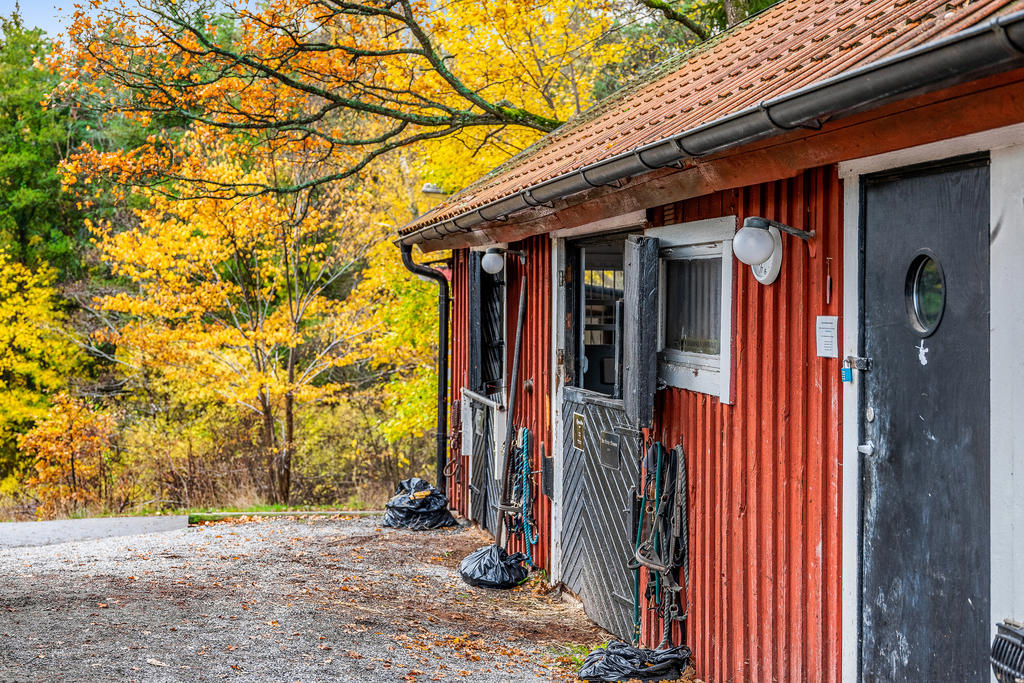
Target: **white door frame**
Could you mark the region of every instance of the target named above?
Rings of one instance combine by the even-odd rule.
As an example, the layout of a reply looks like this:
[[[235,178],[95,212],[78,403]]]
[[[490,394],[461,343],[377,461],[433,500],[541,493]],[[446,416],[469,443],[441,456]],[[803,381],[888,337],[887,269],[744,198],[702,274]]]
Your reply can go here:
[[[558,363],[558,351],[564,347],[565,330],[563,325],[564,305],[558,274],[564,269],[565,251],[565,239],[552,236],[551,252],[552,332],[551,358],[552,378],[551,394],[552,400],[550,405],[552,430],[553,484],[551,535],[551,568],[550,583],[555,584],[562,580],[562,550],[561,546],[563,499],[563,469],[564,465],[563,442],[563,428],[561,414],[563,375],[562,368]]]
[[[1007,616],[1024,620],[1024,580],[1014,581],[1024,574],[1024,437],[1019,430],[1019,414],[1024,408],[1024,359],[1018,350],[1024,335],[1024,207],[1024,123],[838,164],[844,192],[844,252],[843,357],[858,355],[860,299],[860,175],[984,151],[991,153],[990,227],[992,248],[990,253],[991,455],[991,625]],[[859,496],[860,476],[858,452],[859,435],[860,373],[854,370],[854,382],[843,384],[842,587],[842,681],[856,682],[859,632]]]
[[[604,218],[582,226],[554,231],[548,234],[551,240],[551,265],[552,317],[551,332],[552,350],[551,365],[552,369],[551,404],[553,466],[554,485],[553,490],[551,535],[551,583],[558,583],[562,577],[562,552],[561,545],[562,529],[563,471],[564,465],[562,412],[564,375],[558,361],[558,354],[565,346],[565,327],[564,323],[565,309],[560,274],[565,269],[566,239],[634,229],[643,229],[646,225],[646,210],[638,210],[621,215]]]

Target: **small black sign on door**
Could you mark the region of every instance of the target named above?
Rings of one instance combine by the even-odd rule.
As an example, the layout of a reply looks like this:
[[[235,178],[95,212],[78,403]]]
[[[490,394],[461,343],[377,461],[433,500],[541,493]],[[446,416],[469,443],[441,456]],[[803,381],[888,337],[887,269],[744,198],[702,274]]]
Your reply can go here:
[[[580,450],[584,450],[584,434],[585,430],[584,425],[584,414],[573,412],[573,443],[574,447]]]

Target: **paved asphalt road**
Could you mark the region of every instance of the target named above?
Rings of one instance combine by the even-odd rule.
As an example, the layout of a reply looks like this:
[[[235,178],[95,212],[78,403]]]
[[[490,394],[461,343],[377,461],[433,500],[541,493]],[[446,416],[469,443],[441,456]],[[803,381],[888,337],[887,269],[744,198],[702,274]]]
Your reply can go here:
[[[177,516],[122,517],[33,522],[16,522],[0,523],[0,548],[8,548],[51,545],[68,542],[137,535],[184,529],[188,527],[188,517],[183,515]]]

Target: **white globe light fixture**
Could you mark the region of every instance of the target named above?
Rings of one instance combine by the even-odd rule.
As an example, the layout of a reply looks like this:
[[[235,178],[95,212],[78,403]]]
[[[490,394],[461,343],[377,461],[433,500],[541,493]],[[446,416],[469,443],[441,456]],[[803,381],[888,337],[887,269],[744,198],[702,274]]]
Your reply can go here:
[[[744,219],[742,228],[735,234],[733,241],[733,252],[740,261],[750,266],[755,279],[762,284],[770,284],[776,280],[781,270],[783,251],[782,232],[794,235],[806,241],[813,237],[816,232],[797,229],[782,223],[761,217],[751,216]]]
[[[745,220],[744,226],[735,234],[733,241],[733,252],[740,261],[748,265],[759,265],[770,259],[775,249],[775,241],[766,226],[755,227],[748,225]]]
[[[504,262],[503,249],[491,247],[487,249],[481,260],[481,267],[483,271],[489,274],[494,275],[500,272],[504,266]]]

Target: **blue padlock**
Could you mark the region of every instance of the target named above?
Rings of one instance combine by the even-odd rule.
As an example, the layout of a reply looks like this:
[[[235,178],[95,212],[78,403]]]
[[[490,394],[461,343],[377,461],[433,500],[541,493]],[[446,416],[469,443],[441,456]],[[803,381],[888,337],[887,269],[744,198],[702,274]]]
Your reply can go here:
[[[853,369],[851,360],[848,358],[843,361],[843,365],[841,369],[841,381],[844,383],[852,382],[853,378]]]

